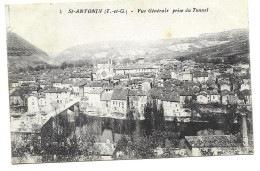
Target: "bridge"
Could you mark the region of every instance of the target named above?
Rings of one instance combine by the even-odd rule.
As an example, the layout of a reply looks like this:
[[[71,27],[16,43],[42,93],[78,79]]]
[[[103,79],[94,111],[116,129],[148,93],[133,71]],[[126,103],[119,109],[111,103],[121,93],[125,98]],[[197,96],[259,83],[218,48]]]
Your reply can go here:
[[[74,99],[67,104],[50,112],[46,115],[46,117],[42,122],[42,126],[51,118],[61,114],[73,114],[71,113],[78,114],[79,112],[79,106],[80,98],[76,98]]]
[[[63,114],[67,114],[70,116],[74,116],[78,114],[79,112],[79,106],[80,98],[74,98],[74,99],[65,105],[58,108],[47,113],[45,116],[41,115],[41,113],[38,113],[32,116],[30,116],[26,114],[22,114],[20,117],[16,118],[11,117],[11,125],[10,129],[12,133],[31,133],[35,131],[33,128],[33,125],[39,125],[42,127],[52,118],[58,115]]]

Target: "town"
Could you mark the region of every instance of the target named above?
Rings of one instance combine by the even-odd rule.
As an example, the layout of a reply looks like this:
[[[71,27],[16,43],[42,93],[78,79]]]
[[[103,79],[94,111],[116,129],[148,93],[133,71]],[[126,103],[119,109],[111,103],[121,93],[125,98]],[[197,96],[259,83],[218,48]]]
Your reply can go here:
[[[12,145],[12,156],[21,163],[29,156],[37,156],[37,162],[70,161],[151,158],[243,154],[253,153],[253,144],[250,71],[250,65],[246,62],[239,62],[232,64],[226,63],[227,58],[221,58],[217,63],[196,61],[189,59],[178,58],[160,59],[152,62],[143,57],[119,62],[108,56],[107,61],[79,66],[74,65],[64,62],[59,66],[45,66],[26,69],[16,72],[9,72],[10,102]]]

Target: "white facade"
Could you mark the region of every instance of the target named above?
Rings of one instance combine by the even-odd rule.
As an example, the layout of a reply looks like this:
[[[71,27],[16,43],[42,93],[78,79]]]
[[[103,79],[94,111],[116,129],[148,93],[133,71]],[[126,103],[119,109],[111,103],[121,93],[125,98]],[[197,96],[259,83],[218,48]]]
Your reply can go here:
[[[52,111],[62,106],[64,106],[69,103],[70,96],[70,92],[47,92],[45,93],[46,99],[46,111]]]
[[[111,113],[113,117],[120,118],[126,118],[127,108],[127,101],[125,100],[111,100]]]
[[[40,111],[38,102],[38,98],[35,96],[31,96],[29,97],[28,98],[28,113],[33,114],[38,113]]]
[[[221,91],[226,90],[231,91],[231,86],[227,84],[222,84],[220,87],[220,89]]]
[[[246,90],[250,90],[250,85],[246,83],[242,84],[241,83],[240,91]]]
[[[180,105],[180,103],[178,102],[166,101],[162,101],[163,108],[164,112],[164,115],[166,119],[168,118],[175,117],[179,117],[180,115],[181,110]]]
[[[200,104],[208,104],[209,102],[209,96],[199,95],[197,97],[197,102]]]
[[[220,95],[215,94],[211,94],[210,97],[210,102],[213,103],[220,103],[221,102],[220,97]]]
[[[61,84],[63,83],[53,83],[53,87],[60,88],[61,89],[65,87]]]

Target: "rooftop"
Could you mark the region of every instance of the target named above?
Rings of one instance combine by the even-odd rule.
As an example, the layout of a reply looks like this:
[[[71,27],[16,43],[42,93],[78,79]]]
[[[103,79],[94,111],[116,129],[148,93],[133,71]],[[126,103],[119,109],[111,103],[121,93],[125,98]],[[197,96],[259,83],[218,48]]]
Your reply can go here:
[[[194,147],[196,148],[213,147],[235,147],[239,144],[236,143],[236,137],[232,135],[208,135],[206,136],[185,136],[185,138],[190,146],[194,148]]]

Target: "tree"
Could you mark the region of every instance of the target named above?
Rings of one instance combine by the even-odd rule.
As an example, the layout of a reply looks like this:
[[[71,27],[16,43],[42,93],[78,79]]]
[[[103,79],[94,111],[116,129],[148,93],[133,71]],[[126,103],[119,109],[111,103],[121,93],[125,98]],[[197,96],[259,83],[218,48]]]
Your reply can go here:
[[[134,131],[135,131],[135,127],[136,125],[135,124],[133,112],[135,111],[132,110],[128,110],[126,115],[127,121],[126,120],[127,124],[127,133],[131,135],[131,138]]]
[[[154,126],[153,124],[154,118],[152,110],[152,104],[149,102],[148,102],[145,107],[144,112],[144,119],[145,117],[143,124],[144,122],[143,126],[144,132],[146,136],[147,136],[151,135],[154,130]]]
[[[159,108],[159,110],[156,106],[156,103],[154,106],[155,110],[154,111],[155,117],[154,122],[155,122],[154,126],[155,124],[155,130],[162,131],[166,130],[165,129],[165,124],[164,111],[162,103]]]
[[[162,104],[161,104],[159,108],[157,108],[157,105],[155,101],[154,100],[151,104],[149,101],[145,107],[144,112],[145,121],[144,119],[144,130],[146,135],[149,136],[156,131],[164,131],[165,129],[165,123],[164,112]]]

